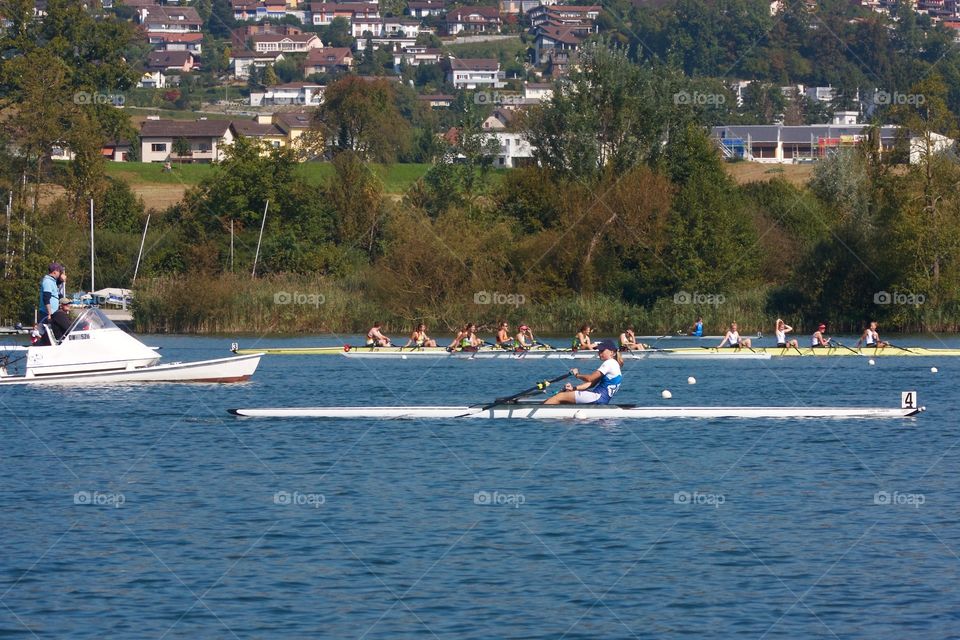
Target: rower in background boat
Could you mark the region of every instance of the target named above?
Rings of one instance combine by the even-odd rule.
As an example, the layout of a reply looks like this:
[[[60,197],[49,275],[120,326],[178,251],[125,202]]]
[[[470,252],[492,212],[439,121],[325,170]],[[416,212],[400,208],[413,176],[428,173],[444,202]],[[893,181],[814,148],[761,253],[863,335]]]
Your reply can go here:
[[[571,348],[574,350],[591,350],[596,349],[599,343],[591,341],[590,336],[592,329],[590,325],[584,323],[580,328],[572,342]]]
[[[509,324],[503,320],[498,323],[498,328],[495,340],[495,346],[504,349],[514,349],[514,342],[509,333]]]
[[[608,404],[619,389],[622,383],[622,369],[623,361],[615,344],[608,339],[595,344],[601,363],[600,368],[589,374],[582,374],[575,368],[570,370],[571,374],[583,382],[575,386],[569,383],[565,385],[564,390],[547,399],[544,404],[550,405],[563,404]]]
[[[703,337],[703,330],[704,332],[703,324],[703,320],[702,316],[698,316],[692,328],[688,335],[695,337]]]
[[[381,347],[392,346],[390,338],[384,335],[381,330],[382,323],[376,321],[366,335],[366,346]]]
[[[641,343],[637,341],[633,325],[629,325],[620,335],[619,340],[619,349],[622,351],[627,351],[644,350],[650,348],[648,344]]]
[[[451,351],[458,350],[463,351],[477,351],[483,345],[483,341],[476,335],[477,326],[471,322],[458,332],[451,344],[446,350]]]
[[[724,346],[736,348],[743,348],[752,349],[752,342],[750,338],[745,338],[741,337],[738,330],[738,326],[736,322],[732,322],[729,329],[726,333],[723,339],[717,348],[723,348]]]
[[[825,324],[821,323],[811,337],[811,348],[829,348],[832,338],[827,338],[825,334],[826,326]]]
[[[536,340],[530,327],[525,324],[523,324],[518,327],[518,332],[514,339],[513,348],[517,350],[524,351],[528,350],[536,344]]]
[[[411,335],[404,347],[414,346],[418,348],[429,347],[436,347],[437,345],[436,340],[430,338],[426,332],[426,327],[424,323],[419,323]]]
[[[776,319],[775,331],[777,347],[799,349],[799,344],[797,339],[788,339],[787,334],[793,331],[793,328],[785,323],[781,318]]]
[[[877,330],[879,324],[875,321],[871,321],[855,345],[856,348],[860,348],[861,344],[867,348],[883,348],[888,347],[889,343],[882,341]]]

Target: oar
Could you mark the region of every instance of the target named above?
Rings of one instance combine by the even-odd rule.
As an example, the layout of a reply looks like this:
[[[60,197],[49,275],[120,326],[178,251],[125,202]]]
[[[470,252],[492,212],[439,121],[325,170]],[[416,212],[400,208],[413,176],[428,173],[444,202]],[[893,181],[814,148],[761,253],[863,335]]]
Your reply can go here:
[[[545,343],[538,340],[534,340],[531,345],[534,346],[538,345],[546,348],[552,350],[555,348],[549,344]]]
[[[847,350],[856,355],[863,355],[863,354],[836,340],[832,338],[827,342],[829,343],[836,344],[841,347]]]
[[[887,342],[887,346],[892,347],[899,350],[904,351],[911,354],[918,355],[913,351],[907,348],[896,345],[892,344],[894,343]]]
[[[512,403],[524,396],[543,391],[552,384],[563,380],[572,375],[570,371],[564,374],[551,379],[540,381],[535,386],[520,392],[504,398],[499,398],[490,403],[477,407],[470,407],[471,411],[456,417],[464,417],[485,411],[499,404]]]

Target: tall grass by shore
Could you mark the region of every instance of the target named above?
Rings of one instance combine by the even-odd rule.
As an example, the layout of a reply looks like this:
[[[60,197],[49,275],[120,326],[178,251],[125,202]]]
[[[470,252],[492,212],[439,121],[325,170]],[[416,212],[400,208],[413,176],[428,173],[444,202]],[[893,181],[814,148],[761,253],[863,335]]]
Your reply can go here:
[[[354,333],[366,331],[374,320],[384,323],[386,331],[397,335],[410,331],[418,321],[425,320],[433,331],[442,335],[467,322],[476,322],[485,332],[492,332],[499,320],[506,320],[514,326],[525,322],[544,335],[571,335],[582,323],[590,323],[600,334],[617,334],[629,323],[641,334],[672,334],[689,329],[697,315],[703,315],[708,333],[719,333],[731,320],[739,322],[744,333],[771,332],[772,321],[764,310],[766,294],[760,290],[729,296],[716,305],[695,305],[669,299],[662,300],[649,309],[604,296],[581,296],[544,301],[515,299],[509,304],[497,304],[478,298],[420,305],[380,299],[358,283],[335,282],[321,278],[277,276],[251,280],[249,276],[227,275],[212,277],[160,278],[137,283],[133,324],[139,333],[227,333],[236,334]]]

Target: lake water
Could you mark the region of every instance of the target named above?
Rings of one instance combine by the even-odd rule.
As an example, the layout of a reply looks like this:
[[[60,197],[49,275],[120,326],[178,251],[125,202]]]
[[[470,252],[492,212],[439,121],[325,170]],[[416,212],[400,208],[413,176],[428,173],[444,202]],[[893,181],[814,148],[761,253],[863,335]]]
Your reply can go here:
[[[662,405],[661,389],[673,390],[672,405],[750,405],[899,406],[900,390],[916,390],[928,411],[917,419],[878,421],[836,420],[726,420],[625,422],[240,420],[225,413],[231,407],[403,404],[469,404],[508,394],[563,372],[568,363],[553,361],[373,361],[320,356],[266,357],[251,382],[235,385],[151,385],[104,388],[0,388],[0,514],[0,637],[27,638],[960,638],[960,439],[956,385],[960,359],[877,358],[875,367],[858,358],[733,362],[628,361],[620,402]],[[230,338],[148,337],[171,362],[225,356]],[[337,341],[303,338],[260,340],[261,347]]]

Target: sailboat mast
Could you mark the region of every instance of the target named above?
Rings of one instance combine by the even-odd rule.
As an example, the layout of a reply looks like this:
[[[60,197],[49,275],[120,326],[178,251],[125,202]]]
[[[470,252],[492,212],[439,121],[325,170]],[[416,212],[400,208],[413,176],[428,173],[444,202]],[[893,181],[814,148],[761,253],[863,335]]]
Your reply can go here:
[[[89,216],[90,220],[90,259],[91,295],[95,289],[95,276],[94,272],[95,268],[94,263],[95,257],[94,234],[94,205],[92,197],[90,200],[90,212]]]
[[[135,267],[135,271],[133,275],[132,283],[135,283],[137,277],[139,266],[141,259],[145,242],[150,220],[150,213],[148,215],[143,233],[140,247],[137,260]]]

